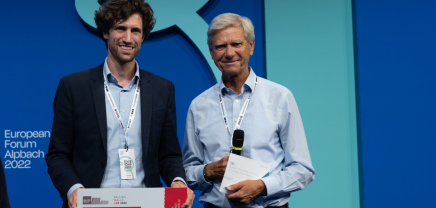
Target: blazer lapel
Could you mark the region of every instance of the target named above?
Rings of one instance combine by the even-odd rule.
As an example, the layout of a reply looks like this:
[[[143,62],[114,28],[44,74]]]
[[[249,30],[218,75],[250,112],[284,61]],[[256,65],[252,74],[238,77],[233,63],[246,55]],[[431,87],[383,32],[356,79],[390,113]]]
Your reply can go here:
[[[150,134],[152,115],[152,105],[153,101],[152,98],[152,86],[150,82],[149,78],[145,71],[141,70],[140,71],[140,88],[141,110],[141,121],[142,143],[143,160],[145,163],[148,150],[149,143],[150,137],[149,139]],[[147,164],[143,164],[144,166]]]
[[[101,137],[105,152],[106,152],[107,155],[107,125],[106,110],[105,95],[104,90],[103,67],[104,62],[103,64],[102,64],[95,68],[91,69],[92,77],[93,82],[91,82],[91,87],[93,95],[95,107],[96,115],[97,113],[97,119],[99,126]]]

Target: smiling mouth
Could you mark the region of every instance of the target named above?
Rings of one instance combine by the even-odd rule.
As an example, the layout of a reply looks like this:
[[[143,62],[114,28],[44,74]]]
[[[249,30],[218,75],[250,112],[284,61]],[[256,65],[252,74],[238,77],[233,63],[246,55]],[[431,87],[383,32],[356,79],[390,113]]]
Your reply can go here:
[[[236,62],[240,60],[234,60],[232,61],[226,61],[223,63],[227,64],[231,64]]]
[[[127,50],[132,50],[133,48],[134,47],[120,46],[122,49]]]

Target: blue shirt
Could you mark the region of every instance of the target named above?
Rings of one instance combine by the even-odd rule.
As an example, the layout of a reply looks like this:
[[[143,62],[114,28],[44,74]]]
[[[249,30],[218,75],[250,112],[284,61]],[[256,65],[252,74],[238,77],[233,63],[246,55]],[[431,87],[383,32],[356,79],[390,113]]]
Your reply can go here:
[[[107,150],[108,154],[106,167],[101,186],[101,188],[143,188],[147,186],[143,183],[145,174],[142,162],[142,147],[141,124],[141,100],[139,99],[135,113],[135,117],[131,126],[127,134],[129,149],[134,149],[136,170],[136,178],[132,180],[122,180],[121,178],[120,163],[118,149],[124,149],[125,141],[124,131],[121,127],[118,120],[115,115],[109,102],[107,95],[105,94],[106,107],[107,129],[108,140],[107,141]],[[122,121],[126,128],[136,87],[139,82],[139,67],[136,62],[136,72],[131,82],[124,87],[120,85],[115,77],[111,73],[107,65],[107,61],[106,59],[103,71],[107,79],[109,88],[115,103],[121,115]]]
[[[134,120],[127,134],[129,149],[134,149],[135,154],[136,178],[132,180],[121,180],[121,173],[118,149],[124,149],[125,142],[124,131],[121,127],[113,111],[106,94],[105,93],[105,98],[107,125],[107,163],[101,186],[101,188],[145,188],[146,184],[144,182],[145,173],[142,161],[142,145],[141,122],[141,100],[139,99],[138,101]],[[120,85],[115,77],[111,73],[108,67],[106,58],[104,65],[102,76],[105,75],[113,98],[120,113],[124,126],[128,125],[127,124],[135,90],[140,78],[139,73],[139,67],[137,62],[135,75],[130,83],[124,87]],[[73,191],[78,188],[84,186],[81,184],[75,184],[68,190],[68,199]],[[185,182],[181,177],[176,177],[173,181],[178,180]]]
[[[254,207],[277,206],[286,204],[290,198],[290,192],[304,189],[315,177],[315,172],[312,166],[302,122],[298,108],[292,93],[285,87],[262,78],[258,77],[258,85],[249,103],[241,128],[245,133],[242,156],[270,164],[271,169],[268,175],[262,179],[266,186],[267,196],[258,198],[248,205],[238,207]],[[200,202],[207,202],[219,207],[233,207],[223,193],[219,192],[222,179],[217,179],[207,182],[203,175],[203,169],[206,164],[220,160],[224,156],[228,156],[231,144],[231,138],[226,129],[220,109],[218,92],[222,94],[225,104],[229,127],[233,132],[236,120],[245,101],[253,90],[256,76],[251,68],[250,73],[239,95],[224,85],[222,81],[207,90],[194,99],[189,108],[187,117],[183,148],[183,158],[188,186],[192,189],[203,191],[199,198]]]

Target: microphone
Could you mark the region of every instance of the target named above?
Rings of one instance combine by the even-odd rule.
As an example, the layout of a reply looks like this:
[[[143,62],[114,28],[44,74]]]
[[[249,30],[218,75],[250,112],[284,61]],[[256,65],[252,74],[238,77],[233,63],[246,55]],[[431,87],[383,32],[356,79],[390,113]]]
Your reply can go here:
[[[232,142],[233,144],[232,148],[231,153],[241,156],[241,153],[244,140],[244,132],[245,131],[238,129],[234,131]]]

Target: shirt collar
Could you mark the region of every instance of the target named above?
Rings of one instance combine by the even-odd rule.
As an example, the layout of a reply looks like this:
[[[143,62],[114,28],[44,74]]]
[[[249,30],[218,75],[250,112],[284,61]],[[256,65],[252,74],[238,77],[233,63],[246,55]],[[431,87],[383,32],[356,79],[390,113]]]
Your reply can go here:
[[[256,75],[254,71],[250,66],[249,69],[249,75],[246,80],[241,90],[241,94],[245,91],[250,90],[251,92],[254,88],[256,77]],[[229,88],[226,87],[223,82],[222,77],[221,80],[219,84],[219,89],[222,94],[228,93]]]
[[[107,59],[106,57],[104,64],[103,71],[104,75],[107,79],[110,82],[118,84],[118,82],[115,77],[111,73],[107,64]],[[139,80],[140,76],[139,75],[139,66],[135,59],[136,65],[136,72],[134,78],[132,80],[134,81],[131,83],[136,84]]]

